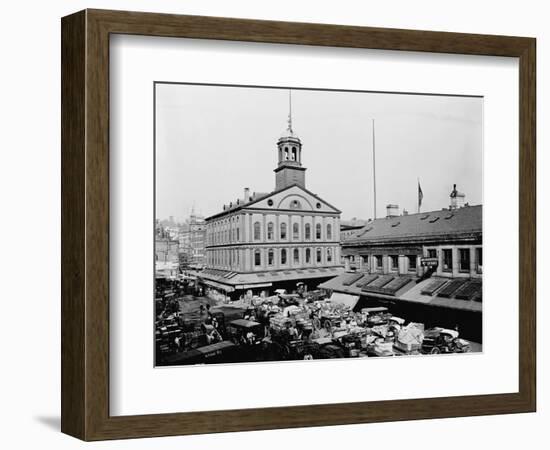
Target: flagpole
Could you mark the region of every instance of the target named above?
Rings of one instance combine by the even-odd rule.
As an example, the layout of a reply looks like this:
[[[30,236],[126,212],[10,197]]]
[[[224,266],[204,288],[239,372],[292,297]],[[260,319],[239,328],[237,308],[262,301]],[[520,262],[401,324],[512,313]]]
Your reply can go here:
[[[376,169],[375,148],[375,121],[376,120],[372,119],[372,138],[373,160],[373,183],[374,205],[374,219],[376,219],[377,210],[376,201]]]
[[[417,177],[417,212],[420,213],[421,200],[420,195],[421,189],[419,181],[419,177]]]

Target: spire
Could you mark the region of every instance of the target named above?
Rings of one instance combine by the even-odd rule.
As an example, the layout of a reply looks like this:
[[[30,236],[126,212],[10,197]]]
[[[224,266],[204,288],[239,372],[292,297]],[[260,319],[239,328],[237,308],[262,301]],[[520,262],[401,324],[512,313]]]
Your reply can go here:
[[[292,123],[292,99],[291,92],[292,92],[289,88],[289,107],[288,124],[287,131],[291,134],[293,134]]]
[[[288,113],[287,128],[277,141],[278,157],[278,165],[275,170],[276,176],[276,191],[293,184],[297,184],[303,187],[305,186],[305,169],[302,165],[302,159],[301,155],[302,145],[300,138],[294,134],[292,123],[292,92],[290,88],[288,91]]]
[[[285,130],[279,138],[283,139],[291,138],[300,140],[299,139],[295,134],[293,129],[292,118],[292,91],[290,88],[288,91],[288,111],[287,126]]]

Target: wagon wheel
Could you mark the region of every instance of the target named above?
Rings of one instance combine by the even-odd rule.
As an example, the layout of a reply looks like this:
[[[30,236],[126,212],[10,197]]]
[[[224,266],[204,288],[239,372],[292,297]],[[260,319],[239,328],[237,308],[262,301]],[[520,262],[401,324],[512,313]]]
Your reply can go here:
[[[324,327],[329,333],[332,329],[332,323],[330,319],[326,319],[323,324]]]
[[[433,347],[431,351],[429,352],[432,354],[439,354],[441,352],[439,348],[437,347]]]
[[[310,353],[306,353],[305,355],[304,353],[303,359],[306,360],[313,360],[314,358],[312,354]]]
[[[314,328],[318,330],[319,329],[321,328],[321,323],[320,319],[316,317],[316,318],[313,319],[312,323]]]

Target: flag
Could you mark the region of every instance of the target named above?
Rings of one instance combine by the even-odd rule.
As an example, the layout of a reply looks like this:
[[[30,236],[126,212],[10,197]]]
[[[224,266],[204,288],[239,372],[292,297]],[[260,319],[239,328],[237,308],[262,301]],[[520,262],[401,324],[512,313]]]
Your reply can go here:
[[[420,208],[422,203],[423,198],[423,194],[422,189],[418,180],[418,212],[420,212]]]

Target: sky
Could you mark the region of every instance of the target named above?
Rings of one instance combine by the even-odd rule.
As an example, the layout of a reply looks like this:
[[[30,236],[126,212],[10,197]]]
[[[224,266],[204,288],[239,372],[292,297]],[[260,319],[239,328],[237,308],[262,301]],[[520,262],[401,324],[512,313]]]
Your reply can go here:
[[[387,203],[396,204],[412,213],[417,211],[418,180],[423,192],[422,212],[449,207],[449,195],[455,183],[470,204],[482,204],[483,124],[483,98],[475,97],[292,89],[292,120],[294,132],[302,141],[302,164],[306,169],[306,188],[342,211],[341,218],[347,220],[354,218],[366,219],[374,217],[373,170],[373,118],[375,134],[377,217],[385,217]],[[277,159],[277,140],[286,130],[289,107],[289,89],[256,87],[210,86],[162,83],[156,85],[156,217],[162,220],[171,216],[183,221],[192,211],[207,216],[220,212],[225,204],[243,197],[243,189],[248,186],[251,192],[270,192],[274,190]]]

